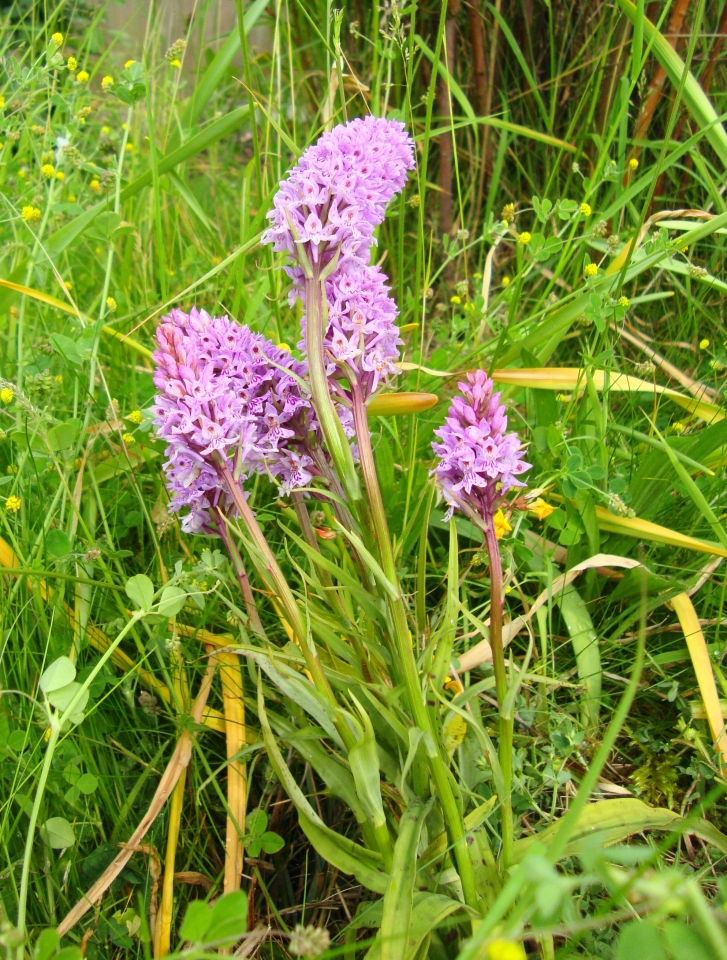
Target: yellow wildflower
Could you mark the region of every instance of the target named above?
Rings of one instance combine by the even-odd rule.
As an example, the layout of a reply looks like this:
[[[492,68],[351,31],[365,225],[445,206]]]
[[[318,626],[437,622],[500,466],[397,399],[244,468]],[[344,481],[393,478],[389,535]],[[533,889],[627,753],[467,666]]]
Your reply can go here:
[[[89,80],[89,75],[87,71],[81,69],[76,76],[77,83],[85,83]]]
[[[106,300],[107,309],[111,312],[115,311],[117,307],[117,303],[113,297],[109,296]]]
[[[135,443],[135,437],[129,432],[124,433],[122,438],[124,443],[127,445],[131,445]]]
[[[128,152],[132,152],[134,149],[134,145],[131,143],[127,143],[124,149]]]
[[[287,343],[283,342],[277,344],[278,348],[287,352],[291,352],[291,348]]]
[[[21,216],[24,221],[36,223],[41,219],[41,211],[37,208],[31,205],[22,207]]]
[[[628,297],[622,295],[618,300],[619,307],[620,306],[627,309],[630,305],[630,301]]]
[[[20,498],[15,495],[12,495],[7,498],[6,503],[6,510],[10,512],[16,513],[20,510],[21,506],[21,502]]]
[[[64,38],[62,33],[58,32],[53,33],[51,38],[58,49],[63,43]]]
[[[634,157],[629,160],[628,165],[629,170],[634,171],[638,170],[639,164],[639,160]]]
[[[450,297],[450,302],[453,304],[458,305],[462,303],[461,299],[458,295],[454,295]]]
[[[524,231],[519,234],[517,239],[519,245],[524,246],[530,243],[532,237],[530,232]]]
[[[0,110],[3,110],[5,106],[5,97],[1,95],[0,96]]]
[[[70,72],[75,72],[78,65],[76,57],[70,55],[67,62],[67,66]]]
[[[586,278],[590,278],[595,277],[598,273],[598,265],[594,263],[590,263],[585,266],[584,275]]]
[[[507,520],[502,510],[500,508],[495,514],[493,518],[494,529],[497,540],[501,539],[504,535],[512,530],[512,527]]]
[[[542,521],[555,511],[556,507],[546,502],[540,496],[530,505],[529,509],[537,518],[537,519]]]
[[[54,176],[55,170],[54,165],[48,163],[41,166],[41,173],[45,179],[50,179]]]
[[[445,679],[444,687],[447,691],[452,692],[455,696],[463,692],[464,688],[459,680],[453,679],[448,676]]]
[[[101,188],[100,181],[97,179],[93,179],[90,184],[89,187],[90,190],[95,193],[101,193]]]
[[[112,88],[114,84],[114,79],[109,75],[105,75],[102,80],[101,85],[104,92],[108,92]]]
[[[105,125],[101,127],[101,134],[106,136],[110,134],[110,127],[106,125]]]
[[[514,218],[514,203],[509,203],[504,206],[501,213],[501,217],[504,222],[508,225]]]
[[[170,66],[177,69],[180,69],[182,64],[180,60],[178,59],[174,59],[170,61]]]
[[[526,960],[526,954],[524,949],[521,944],[511,941],[500,939],[491,943],[487,950],[487,955],[488,960]]]
[[[699,342],[699,346],[700,350],[705,350],[709,347],[710,343],[709,339],[705,338]]]
[[[55,375],[54,380],[58,385],[62,385],[63,383],[63,376],[61,375]]]
[[[673,424],[673,429],[678,433],[683,433],[685,429],[685,425],[682,421],[678,421]]]
[[[134,59],[130,59],[125,62],[124,67],[126,69],[127,69],[136,62]]]
[[[589,217],[592,213],[592,209],[590,205],[586,202],[582,202],[580,205],[580,211],[584,216]]]
[[[501,282],[502,286],[506,288],[507,287],[509,286],[511,282],[511,278],[509,276],[505,275],[504,277],[503,275]]]
[[[124,123],[121,124],[121,128],[122,130],[126,130],[127,129],[127,125],[125,121]]]
[[[0,400],[5,404],[11,403],[14,398],[14,391],[8,387],[4,387],[0,392]]]
[[[131,412],[128,416],[129,421],[133,424],[137,425],[141,424],[143,420],[143,416],[140,410],[137,409]]]
[[[59,182],[63,182],[65,178],[65,175],[63,171],[57,171],[55,174],[55,179]]]

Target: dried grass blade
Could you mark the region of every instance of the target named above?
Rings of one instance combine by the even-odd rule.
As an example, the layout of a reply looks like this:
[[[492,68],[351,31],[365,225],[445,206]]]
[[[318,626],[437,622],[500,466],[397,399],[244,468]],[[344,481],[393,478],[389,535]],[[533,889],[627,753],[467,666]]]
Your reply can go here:
[[[220,666],[220,673],[226,729],[226,741],[228,762],[227,773],[227,793],[228,813],[227,817],[224,884],[224,893],[240,889],[244,850],[242,840],[245,828],[247,797],[246,767],[242,761],[235,759],[247,741],[246,733],[242,675],[239,657],[233,653],[220,652],[216,658]]]
[[[59,936],[64,936],[103,895],[122,870],[159,814],[190,761],[193,745],[192,733],[185,729],[181,735],[170,760],[161,778],[149,808],[132,835],[121,851],[87,893],[66,916],[58,927]],[[214,664],[210,664],[201,683],[199,692],[192,708],[191,717],[196,723],[200,723],[209,694],[215,668]]]

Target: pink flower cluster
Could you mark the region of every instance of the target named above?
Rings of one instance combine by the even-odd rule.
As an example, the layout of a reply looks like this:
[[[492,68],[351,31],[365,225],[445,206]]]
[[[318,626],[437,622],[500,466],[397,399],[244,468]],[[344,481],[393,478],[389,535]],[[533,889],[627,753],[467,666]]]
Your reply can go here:
[[[293,282],[289,300],[292,305],[300,295],[305,307],[305,271],[301,264],[311,265],[319,273],[337,257],[335,269],[325,282],[328,302],[328,327],[324,338],[330,376],[354,374],[361,383],[364,395],[369,397],[387,377],[395,375],[400,342],[396,325],[397,307],[388,294],[385,275],[376,267],[369,265],[371,249],[375,244],[374,230],[384,219],[386,205],[403,187],[414,164],[413,144],[402,123],[368,116],[333,128],[308,149],[280,186],[269,215],[273,225],[263,234],[262,243],[273,243],[275,251],[287,251],[297,263],[286,269]],[[303,338],[299,345],[305,351],[305,318],[302,319]]]
[[[186,533],[213,529],[212,507],[229,510],[231,502],[222,489],[215,461],[219,456],[241,480],[252,473],[266,472],[279,480],[283,493],[307,484],[317,472],[308,447],[316,426],[310,401],[301,392],[299,378],[306,376],[307,367],[265,338],[225,318],[215,318],[193,307],[189,315],[175,308],[158,327],[154,382],[158,390],[154,410],[157,433],[168,442],[165,469],[172,498],[171,509],[191,508],[182,525]]]
[[[506,407],[500,403],[500,393],[493,393],[493,383],[482,369],[467,375],[468,383],[458,383],[462,396],[454,398],[443,426],[434,433],[442,442],[433,442],[432,447],[439,460],[434,472],[449,508],[447,518],[457,509],[482,520],[491,519],[497,506],[511,488],[526,486],[516,478],[532,467],[521,458],[523,451],[520,439],[515,432],[507,433]]]

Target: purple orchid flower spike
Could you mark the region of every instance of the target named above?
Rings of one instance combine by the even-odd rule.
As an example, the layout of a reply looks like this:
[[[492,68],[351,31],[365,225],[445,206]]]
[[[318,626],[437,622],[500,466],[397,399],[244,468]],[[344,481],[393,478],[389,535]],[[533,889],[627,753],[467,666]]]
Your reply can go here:
[[[326,374],[333,379],[356,379],[365,400],[397,373],[396,363],[401,342],[396,324],[398,312],[382,272],[369,262],[372,247],[376,245],[374,230],[384,219],[386,205],[403,187],[414,164],[413,144],[402,123],[368,116],[334,128],[306,151],[281,186],[268,217],[273,221],[261,241],[272,244],[275,251],[288,251],[295,264],[285,268],[293,281],[289,299],[291,305],[300,297],[307,312],[310,293],[305,281],[314,273],[325,282],[327,320],[322,331]],[[299,345],[308,354],[307,315],[302,316],[303,337]]]

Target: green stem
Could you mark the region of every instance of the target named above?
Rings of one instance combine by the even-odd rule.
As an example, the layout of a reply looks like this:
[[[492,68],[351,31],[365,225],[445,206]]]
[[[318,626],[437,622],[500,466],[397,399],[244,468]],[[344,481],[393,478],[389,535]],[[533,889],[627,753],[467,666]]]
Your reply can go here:
[[[397,600],[388,599],[394,630],[394,640],[399,670],[403,676],[409,706],[416,726],[428,735],[426,749],[429,766],[443,812],[448,835],[454,849],[466,904],[479,912],[480,908],[473,867],[468,852],[463,821],[450,781],[448,771],[437,746],[437,741],[426,706],[413,649],[404,600],[399,587]],[[388,579],[398,587],[398,577],[384,505],[377,477],[364,399],[359,384],[352,387],[354,424],[359,448],[360,464],[368,497],[374,536],[379,549],[382,568]]]
[[[334,694],[317,653],[314,643],[310,641],[298,607],[293,594],[260,526],[239,485],[235,480],[226,461],[218,454],[215,463],[219,475],[231,497],[252,540],[255,548],[261,556],[267,576],[271,582],[293,634],[302,652],[316,689],[325,697],[331,708],[332,716],[342,740],[348,749],[355,745],[352,732],[340,714]]]
[[[502,637],[503,612],[502,607],[502,565],[499,547],[492,518],[488,517],[485,535],[485,541],[489,559],[491,600],[490,617],[490,643],[492,651],[500,729],[498,752],[504,781],[505,795],[501,798],[502,844],[503,871],[513,862],[514,829],[511,797],[513,749],[513,717],[505,715],[503,709],[507,693],[507,678]]]
[[[60,733],[60,726],[57,716],[51,717],[50,733],[39,781],[35,793],[26,840],[20,886],[17,925],[17,930],[19,937],[25,938],[25,926],[29,880],[36,826],[44,793],[48,778],[54,753]],[[17,960],[24,960],[24,945],[18,947]]]
[[[318,265],[312,267],[313,277],[305,279],[306,307],[306,337],[310,382],[314,405],[325,443],[331,456],[336,471],[340,477],[353,512],[357,515],[361,497],[361,493],[350,447],[331,399],[324,352],[324,337],[327,324],[327,300]]]

